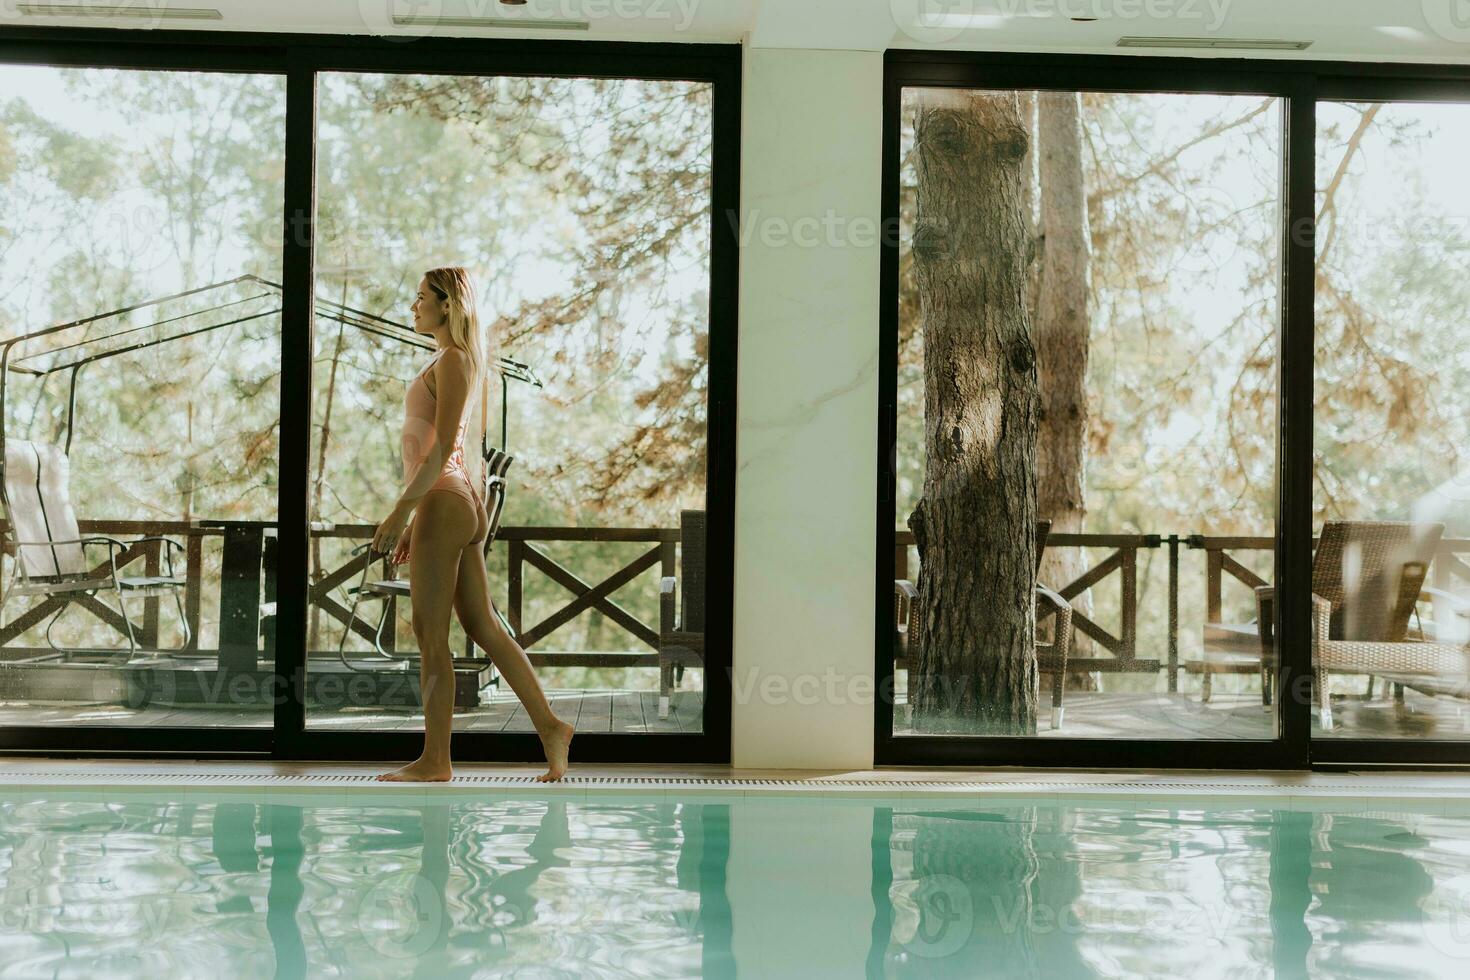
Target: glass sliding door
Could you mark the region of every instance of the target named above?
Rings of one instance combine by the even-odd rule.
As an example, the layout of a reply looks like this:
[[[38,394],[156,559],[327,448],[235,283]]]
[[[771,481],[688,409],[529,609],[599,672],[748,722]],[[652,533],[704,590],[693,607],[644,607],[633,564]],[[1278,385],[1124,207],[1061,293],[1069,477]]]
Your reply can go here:
[[[278,480],[282,197],[285,83],[280,75],[0,65],[0,425],[3,429],[3,512],[0,516],[0,727],[269,727],[276,693],[271,612]]]
[[[1313,666],[1317,679],[1312,729],[1315,737],[1423,741],[1470,739],[1468,666],[1470,654],[1470,338],[1464,323],[1470,300],[1470,194],[1463,176],[1470,140],[1470,104],[1324,101],[1317,104],[1314,491],[1315,549],[1312,570]]]
[[[312,522],[306,724],[316,730],[386,731],[421,728],[420,649],[407,565],[366,551],[376,526],[389,515],[417,461],[402,438],[409,385],[438,386],[430,365],[438,352],[435,335],[415,323],[413,305],[428,269],[463,266],[474,284],[490,367],[488,388],[471,394],[464,454],[483,498],[495,503],[499,491],[480,482],[474,458],[488,452],[489,476],[503,471],[503,506],[493,544],[464,552],[448,639],[455,663],[456,732],[530,732],[533,726],[493,662],[524,647],[558,713],[584,733],[703,733],[703,657],[713,122],[710,82],[503,76],[324,73],[318,75],[316,297],[310,500]]]
[[[1001,736],[1109,740],[1263,740],[1275,738],[1277,710],[1264,683],[1273,667],[1261,616],[1271,581],[1276,522],[1275,465],[1280,261],[1282,100],[1273,96],[907,87],[899,107],[896,432],[894,526],[893,736]]]

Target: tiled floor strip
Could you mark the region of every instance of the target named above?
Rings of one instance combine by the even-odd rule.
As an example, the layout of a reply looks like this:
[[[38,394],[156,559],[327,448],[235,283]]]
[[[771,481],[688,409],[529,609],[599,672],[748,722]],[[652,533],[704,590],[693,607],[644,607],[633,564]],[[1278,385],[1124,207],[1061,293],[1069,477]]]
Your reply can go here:
[[[586,767],[554,785],[536,782],[536,767],[464,765],[449,784],[386,784],[374,779],[383,766],[312,765],[299,763],[64,762],[30,759],[0,759],[0,793],[17,794],[40,789],[94,793],[114,789],[137,792],[154,787],[170,791],[247,790],[304,792],[372,790],[429,797],[449,789],[455,797],[478,791],[494,794],[604,796],[646,793],[662,798],[719,794],[740,797],[884,798],[946,798],[1038,800],[1188,798],[1204,806],[1210,799],[1265,806],[1320,801],[1350,802],[1359,809],[1398,801],[1439,810],[1470,813],[1470,774],[1162,773],[1070,773],[873,771],[844,773],[813,773],[749,770],[637,767],[620,773],[616,767]]]

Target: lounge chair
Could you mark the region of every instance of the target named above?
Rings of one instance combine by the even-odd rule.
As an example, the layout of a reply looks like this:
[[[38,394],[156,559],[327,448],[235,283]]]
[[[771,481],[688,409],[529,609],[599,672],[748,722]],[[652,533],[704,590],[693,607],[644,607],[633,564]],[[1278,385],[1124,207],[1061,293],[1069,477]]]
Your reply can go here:
[[[1331,677],[1333,673],[1379,675],[1393,682],[1400,697],[1404,686],[1426,685],[1443,689],[1446,678],[1455,681],[1462,692],[1467,674],[1467,651],[1464,643],[1438,642],[1413,624],[1419,599],[1434,592],[1424,588],[1425,577],[1445,529],[1437,523],[1330,521],[1325,523],[1313,557],[1312,592],[1312,665],[1320,729],[1332,730]],[[1271,684],[1277,664],[1274,633],[1274,586],[1257,586],[1257,625],[1265,682]]]
[[[1056,616],[1056,621],[1051,640],[1036,639],[1038,673],[1053,674],[1051,725],[1052,730],[1061,730],[1064,716],[1063,695],[1067,662],[1072,638],[1072,610],[1069,603],[1058,593],[1038,583],[1035,588],[1037,627],[1049,616]],[[917,657],[919,630],[918,591],[912,580],[901,579],[895,581],[895,629],[894,668],[906,667]],[[1036,566],[1039,570],[1052,522],[1044,520],[1036,522]]]
[[[0,583],[0,622],[4,622],[4,608],[12,596],[39,595],[60,603],[44,631],[48,645],[64,658],[71,654],[52,640],[52,629],[63,612],[71,605],[106,589],[116,596],[131,659],[139,650],[136,632],[127,612],[128,601],[165,596],[174,597],[184,640],[172,651],[188,648],[192,636],[182,599],[187,579],[175,573],[174,554],[186,550],[182,543],[164,536],[144,536],[128,542],[102,534],[82,537],[70,496],[68,455],[58,446],[26,440],[5,439],[4,479],[0,483],[8,522],[0,544],[14,558],[10,583]],[[158,542],[163,546],[166,575],[132,577],[121,572],[143,554],[118,560],[145,542]],[[87,546],[107,546],[107,565],[92,564],[86,552]]]

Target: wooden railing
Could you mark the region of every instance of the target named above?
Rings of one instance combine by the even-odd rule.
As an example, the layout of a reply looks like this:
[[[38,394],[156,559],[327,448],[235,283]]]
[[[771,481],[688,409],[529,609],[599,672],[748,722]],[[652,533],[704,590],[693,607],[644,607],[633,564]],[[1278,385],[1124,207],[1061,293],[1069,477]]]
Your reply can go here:
[[[554,663],[575,666],[658,666],[659,624],[645,623],[615,601],[612,595],[650,569],[658,568],[660,577],[675,576],[679,528],[587,528],[503,527],[497,538],[506,544],[508,561],[508,606],[505,613],[517,635],[518,643],[527,650],[533,663]],[[641,542],[653,545],[595,585],[587,583],[536,545],[551,541],[614,542]],[[596,609],[646,651],[588,651],[536,652],[537,645],[586,609]],[[524,621],[524,578],[528,567],[541,573],[571,594],[562,605],[536,624],[527,626]]]
[[[572,666],[658,666],[659,624],[643,620],[618,601],[617,593],[654,569],[660,577],[675,576],[679,528],[608,528],[505,526],[499,530],[495,547],[504,545],[508,561],[506,616],[533,662]],[[167,535],[184,544],[184,608],[193,638],[188,649],[203,653],[198,644],[203,579],[202,574],[204,538],[224,537],[227,550],[233,544],[220,527],[202,527],[186,522],[79,521],[82,535],[107,534],[125,541],[147,535]],[[308,601],[316,616],[324,614],[371,643],[382,607],[376,604],[354,618],[337,591],[359,581],[368,562],[381,562],[382,577],[387,577],[387,558],[362,553],[313,572]],[[548,542],[645,543],[651,546],[598,582],[592,584],[539,547]],[[588,609],[598,611],[629,640],[629,649],[609,651],[546,651],[546,641]],[[0,626],[0,643],[5,660],[46,651],[13,646],[18,637],[55,613],[66,600],[48,597],[23,608],[19,597],[7,611],[13,618]],[[529,573],[539,573],[567,592],[565,599],[538,622],[526,624],[525,585]],[[369,541],[377,527],[364,524],[324,524],[314,527],[313,538]],[[146,575],[160,574],[160,543],[144,541],[119,554],[119,565],[141,559]],[[157,647],[160,597],[144,598],[142,628],[133,625],[141,646]],[[97,597],[84,596],[74,601],[125,638],[127,626],[117,611]],[[252,617],[273,599],[274,548],[263,548],[262,575],[266,599],[247,612]],[[393,650],[393,630],[384,630],[384,647]],[[390,617],[397,615],[396,599],[388,598]],[[104,576],[109,568],[105,560],[93,569]],[[99,545],[94,554],[106,555]]]
[[[508,562],[506,616],[534,662],[579,666],[656,666],[659,626],[643,620],[617,601],[617,592],[656,568],[660,577],[675,575],[679,528],[588,528],[508,526],[500,528],[496,546],[504,545]],[[1069,601],[1115,580],[1119,591],[1118,622],[1109,627],[1074,607],[1074,629],[1092,639],[1108,656],[1069,657],[1068,669],[1080,672],[1168,672],[1169,691],[1177,691],[1179,669],[1179,546],[1205,552],[1206,622],[1221,622],[1227,582],[1251,589],[1267,583],[1234,553],[1272,551],[1275,538],[1264,536],[1089,534],[1054,532],[1047,537],[1047,548],[1101,548],[1109,552],[1072,581],[1053,588]],[[227,551],[233,539],[220,528],[175,521],[80,520],[82,535],[109,535],[127,542],[145,535],[166,535],[184,544],[184,612],[193,637],[188,649],[205,655],[199,644],[204,539],[223,536]],[[1167,658],[1138,657],[1138,551],[1162,547],[1168,550]],[[308,599],[312,608],[342,623],[370,643],[377,621],[356,617],[337,599],[336,590],[359,579],[367,561],[387,561],[363,553],[313,573]],[[645,543],[650,546],[595,584],[589,582],[539,547],[549,542]],[[546,651],[545,642],[587,610],[597,610],[628,638],[629,649],[610,651]],[[59,610],[65,599],[47,597],[21,609],[19,598],[6,605],[12,619],[0,625],[0,660],[42,651],[13,646],[15,639]],[[1431,567],[1432,582],[1446,591],[1470,585],[1470,539],[1443,539]],[[566,591],[566,598],[537,623],[525,623],[525,583],[529,572],[539,573]],[[162,574],[161,545],[157,542],[130,543],[119,556],[119,564],[141,560],[144,575]],[[156,648],[159,640],[161,598],[144,598],[142,624],[133,626],[141,645]],[[118,634],[126,637],[126,626],[117,611],[96,597],[84,596],[73,600]],[[375,525],[322,525],[312,533],[318,537],[369,541]],[[895,535],[895,578],[911,580],[909,554],[914,536],[906,529]],[[269,582],[275,553],[266,547],[263,576]],[[392,630],[385,632],[384,645],[392,649]],[[104,559],[93,570],[104,575],[108,566]],[[106,554],[100,546],[87,552],[95,558]]]
[[[616,528],[504,526],[498,531],[495,547],[504,544],[507,556],[507,601],[503,612],[534,665],[617,667],[658,666],[658,625],[644,621],[616,601],[615,594],[655,567],[661,577],[675,575],[679,528]],[[595,543],[644,542],[653,545],[599,582],[590,584],[537,545],[559,541]],[[632,649],[609,651],[545,650],[543,642],[586,610],[597,610],[636,645]],[[359,616],[349,623],[350,610],[331,595],[340,585],[360,579],[365,561],[381,561],[386,576],[386,559],[368,557],[365,552],[323,572],[310,588],[311,605],[348,626],[356,634],[370,641],[377,625]],[[528,569],[540,573],[569,593],[564,600],[538,623],[525,624],[525,585]],[[316,532],[320,536],[368,540],[376,529],[369,525],[336,525]],[[386,630],[383,638],[385,649],[393,650],[392,630]],[[388,598],[390,618],[397,614],[396,599]],[[466,657],[473,655],[473,644],[467,644]]]
[[[1274,551],[1275,539],[1267,536],[1137,535],[1049,533],[1045,548],[1110,548],[1112,552],[1063,587],[1047,582],[1069,602],[1116,575],[1119,589],[1119,625],[1113,633],[1073,606],[1073,628],[1091,638],[1112,656],[1068,658],[1068,671],[1153,672],[1163,668],[1168,674],[1168,691],[1178,692],[1178,676],[1183,668],[1179,655],[1179,554],[1181,546],[1205,552],[1206,622],[1222,622],[1226,584],[1233,581],[1251,590],[1268,583],[1231,552]],[[1137,657],[1138,589],[1138,551],[1162,547],[1168,550],[1166,660]],[[1433,585],[1447,592],[1470,587],[1470,539],[1442,539],[1430,568]],[[911,579],[909,549],[915,542],[910,530],[895,531],[895,579]]]
[[[1046,548],[1104,548],[1112,551],[1072,581],[1061,585],[1046,583],[1069,601],[1115,577],[1119,591],[1119,622],[1113,631],[1074,607],[1073,628],[1096,642],[1110,656],[1068,657],[1067,670],[1079,672],[1154,672],[1161,668],[1159,659],[1139,658],[1137,653],[1138,591],[1138,551],[1167,544],[1170,550],[1170,596],[1171,620],[1177,620],[1177,559],[1178,539],[1138,534],[1091,534],[1052,532],[1047,536]],[[915,543],[912,531],[898,530],[895,539],[895,579],[910,579],[908,550]],[[1169,667],[1176,670],[1178,654],[1176,642],[1170,644]]]

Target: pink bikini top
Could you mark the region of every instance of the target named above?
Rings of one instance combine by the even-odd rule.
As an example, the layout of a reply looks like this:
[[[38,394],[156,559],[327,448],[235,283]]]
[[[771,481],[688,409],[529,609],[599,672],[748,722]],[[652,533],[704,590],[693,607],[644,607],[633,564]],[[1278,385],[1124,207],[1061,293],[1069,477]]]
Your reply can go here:
[[[443,353],[441,348],[410,381],[405,394],[405,410],[401,442],[405,486],[411,482],[435,438],[434,426],[437,400],[423,376]],[[467,417],[460,422],[451,453],[444,466],[444,471],[457,470],[469,477],[465,465],[463,442],[468,422]]]

